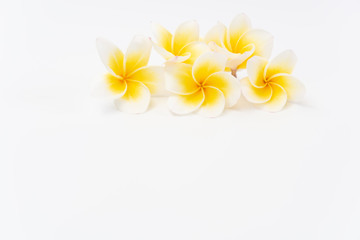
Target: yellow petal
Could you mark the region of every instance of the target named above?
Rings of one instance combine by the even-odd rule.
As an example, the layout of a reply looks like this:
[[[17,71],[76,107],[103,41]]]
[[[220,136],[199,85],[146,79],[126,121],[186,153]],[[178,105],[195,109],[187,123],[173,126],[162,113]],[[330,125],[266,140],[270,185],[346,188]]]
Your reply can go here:
[[[172,52],[172,45],[171,47],[172,41],[172,35],[169,31],[159,24],[155,23],[153,23],[152,26],[152,31],[156,40],[157,40],[157,44],[169,52]]]
[[[191,64],[193,64],[198,57],[204,53],[210,51],[210,48],[206,43],[197,41],[198,42],[194,42],[190,43],[184,47],[183,47],[179,53],[180,56],[185,56],[188,54],[190,54],[188,59],[185,60],[184,63]]]
[[[247,69],[248,77],[251,83],[254,87],[261,88],[265,86],[266,84],[265,80],[264,82],[264,77],[265,69],[268,63],[266,59],[258,56],[253,56],[255,57],[250,58],[247,63]]]
[[[162,56],[165,60],[167,60],[171,59],[175,57],[176,56],[162,47],[157,45],[158,44],[153,43],[153,46],[156,52]]]
[[[225,98],[226,105],[227,107],[231,107],[236,104],[236,103],[240,97],[241,93],[240,84],[238,80],[229,73],[223,72],[218,72],[209,76],[206,80],[204,84],[204,86],[211,86],[216,88],[220,90],[223,94]]]
[[[126,92],[127,86],[126,81],[123,80],[119,78],[115,77],[110,74],[107,74],[105,77],[108,87],[112,93],[117,94],[119,94],[121,97]]]
[[[279,85],[275,83],[270,83],[269,85],[271,86],[272,90],[272,95],[270,100],[265,103],[261,104],[260,107],[265,110],[271,112],[276,112],[281,110],[285,105],[287,101],[287,95],[285,90]]]
[[[193,68],[193,75],[195,80],[200,84],[201,84],[205,81],[207,77],[216,72],[224,71],[225,69],[227,57],[221,53],[209,52],[205,53],[198,58],[194,63]]]
[[[198,91],[199,87],[197,83],[194,81],[192,74],[192,66],[187,64],[182,63],[178,63],[176,64],[167,64],[165,68],[166,71],[165,78],[166,89],[171,92],[176,94],[185,95],[191,94],[197,91]]]
[[[260,56],[265,58],[269,58],[270,57],[273,45],[273,38],[271,34],[265,31],[261,30],[254,29],[245,33],[239,40],[233,52],[239,53],[243,53],[248,47],[249,44],[254,44],[255,46],[255,50],[253,54],[255,56]]]
[[[138,81],[144,84],[149,89],[151,94],[153,94],[158,93],[161,88],[161,85],[164,85],[164,69],[163,67],[151,66],[146,66],[148,67],[143,67],[137,70],[127,77],[129,78],[129,79]]]
[[[244,14],[239,14],[241,15],[236,16],[230,24],[228,33],[229,35],[229,41],[232,49],[235,50],[236,48],[236,46],[240,38],[243,34],[251,29],[251,23],[249,18]]]
[[[210,86],[204,87],[204,89],[205,99],[198,113],[206,117],[216,117],[220,115],[223,111],[225,106],[225,98],[222,92],[218,89],[214,87],[208,87]]]
[[[270,62],[266,70],[266,78],[268,79],[272,77],[272,76],[276,74],[283,73],[291,74],[296,64],[297,60],[296,56],[294,52],[290,50],[286,50],[280,54],[272,60]]]
[[[114,76],[119,77],[123,75],[123,66],[124,56],[122,52],[115,45],[109,41],[101,38],[98,38],[96,42],[98,53],[103,63],[109,72],[110,73]]]
[[[277,74],[270,78],[269,81],[277,84],[284,88],[287,94],[287,96],[288,100],[293,101],[298,101],[302,99],[304,97],[305,93],[305,86],[296,78],[288,74]]]
[[[148,63],[151,51],[152,45],[152,43],[150,39],[146,37],[142,36],[135,36],[129,46],[126,53],[125,58],[125,70],[127,75],[131,74],[134,71],[139,68],[146,66]]]
[[[193,112],[199,108],[202,104],[204,100],[204,93],[202,89],[200,88],[199,90],[192,94],[188,95],[178,95],[169,97],[168,106],[171,111],[176,114],[187,114]]]
[[[131,80],[127,81],[127,89],[124,95],[120,98],[115,100],[115,104],[120,111],[130,113],[142,113],[146,111],[149,105],[150,101],[150,92],[148,88],[142,83],[137,81],[129,81]]]
[[[173,38],[172,45],[173,52],[175,55],[179,55],[178,54],[183,47],[190,43],[194,41],[198,41],[199,39],[199,27],[197,22],[195,21],[188,21],[186,22],[181,24],[176,30]]]
[[[249,80],[247,76],[246,78],[241,79],[240,81],[242,92],[244,96],[249,102],[256,103],[263,103],[269,101],[272,95],[272,88],[267,84],[265,87],[261,88],[257,88],[252,85]]]
[[[208,43],[213,42],[219,46],[224,47],[224,42],[226,30],[225,24],[219,23],[216,25],[208,31],[209,32],[205,35],[204,42]]]

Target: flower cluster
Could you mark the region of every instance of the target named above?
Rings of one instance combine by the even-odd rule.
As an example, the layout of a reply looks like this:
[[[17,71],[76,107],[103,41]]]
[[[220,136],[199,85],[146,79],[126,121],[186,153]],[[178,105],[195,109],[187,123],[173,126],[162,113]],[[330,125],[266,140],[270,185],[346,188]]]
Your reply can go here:
[[[216,24],[202,39],[199,34],[199,27],[196,21],[188,21],[180,25],[173,34],[159,24],[151,24],[155,40],[142,36],[135,36],[125,54],[109,41],[102,39],[97,39],[97,48],[101,59],[107,69],[108,73],[105,78],[109,90],[116,96],[115,103],[119,110],[131,113],[141,113],[146,111],[150,102],[151,95],[159,93],[165,88],[171,95],[168,100],[168,107],[174,114],[186,114],[195,112],[208,117],[215,117],[221,114],[225,108],[230,108],[236,104],[242,92],[246,100],[255,104],[265,110],[271,112],[279,111],[286,105],[287,101],[297,101],[303,97],[305,90],[304,86],[298,79],[291,75],[296,63],[296,56],[292,51],[286,50],[268,62],[273,46],[273,36],[266,31],[252,28],[249,18],[243,13],[234,18],[228,27],[221,23]],[[165,60],[164,66],[148,66],[152,46]],[[247,76],[241,79],[236,78],[238,71],[246,71]]]

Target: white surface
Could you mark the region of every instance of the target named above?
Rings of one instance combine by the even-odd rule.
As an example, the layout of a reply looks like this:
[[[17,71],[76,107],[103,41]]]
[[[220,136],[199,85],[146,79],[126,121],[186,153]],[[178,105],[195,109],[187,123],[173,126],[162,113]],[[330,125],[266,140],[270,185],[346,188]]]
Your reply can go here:
[[[97,239],[152,240],[209,240],[230,239],[273,240],[334,239],[360,240],[359,88],[360,82],[358,70],[360,53],[359,16],[360,5],[358,0],[332,1],[309,0],[297,1],[237,1],[233,0],[213,1],[184,0],[180,1],[142,0],[121,1],[45,0],[0,1],[0,115],[0,239],[9,240]],[[93,82],[105,72],[95,49],[95,38],[100,36],[110,39],[124,50],[135,33],[150,34],[150,21],[160,22],[173,31],[177,25],[186,20],[198,19],[202,35],[219,20],[227,24],[239,12],[244,12],[250,16],[255,27],[267,30],[275,36],[273,56],[288,48],[295,50],[299,60],[294,74],[306,84],[307,96],[302,104],[290,106],[280,113],[272,114],[257,110],[242,99],[233,110],[228,110],[219,118],[207,119],[194,115],[182,117],[173,116],[166,108],[166,99],[154,99],[148,112],[142,115],[128,115],[116,111],[113,103],[90,95]],[[154,51],[150,62],[158,65],[163,61]]]

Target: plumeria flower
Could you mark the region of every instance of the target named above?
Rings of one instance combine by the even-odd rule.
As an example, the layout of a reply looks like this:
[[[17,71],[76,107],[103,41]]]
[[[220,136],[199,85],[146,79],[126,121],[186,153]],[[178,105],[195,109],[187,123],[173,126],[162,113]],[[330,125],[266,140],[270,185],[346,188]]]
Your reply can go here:
[[[199,24],[195,21],[187,21],[178,26],[173,36],[167,29],[162,26],[153,22],[152,29],[157,43],[154,43],[154,48],[166,61],[175,62],[182,62],[190,64],[193,64],[194,62],[201,54],[210,50],[209,46],[203,42],[199,38]]]
[[[200,56],[192,65],[181,63],[169,63],[166,67],[165,81],[167,90],[174,94],[174,96],[169,97],[168,105],[171,111],[176,114],[187,114],[197,110],[201,114],[208,117],[215,117],[221,114],[225,107],[231,107],[236,104],[241,94],[240,85],[237,79],[225,71],[226,61],[226,56],[220,53],[208,52]]]
[[[248,77],[243,78],[240,82],[241,84],[243,94],[248,101],[257,104],[265,110],[272,112],[280,111],[284,107],[288,100],[293,101],[298,101],[304,96],[305,88],[303,84],[296,78],[291,75],[292,72],[297,60],[296,55],[290,50],[288,50],[283,52],[269,62],[264,58],[256,56],[247,61],[247,69]]]
[[[228,59],[227,66],[232,72],[235,76],[238,69],[245,69],[247,60],[253,56],[258,56],[266,58],[270,57],[273,45],[273,38],[271,34],[263,30],[256,29],[252,29],[250,19],[244,14],[240,14],[233,19],[228,29],[223,23],[219,23],[212,28],[205,36],[204,41],[208,43],[214,51],[222,52],[227,55]]]
[[[97,47],[100,57],[108,72],[105,77],[106,82],[109,90],[118,97],[117,98],[114,103],[120,111],[131,113],[141,113],[147,110],[150,100],[151,94],[156,92],[159,88],[164,78],[164,72],[163,67],[147,66],[151,52],[152,44],[150,39],[142,36],[135,36],[129,46],[125,55],[115,45],[108,41],[103,39],[97,39]]]

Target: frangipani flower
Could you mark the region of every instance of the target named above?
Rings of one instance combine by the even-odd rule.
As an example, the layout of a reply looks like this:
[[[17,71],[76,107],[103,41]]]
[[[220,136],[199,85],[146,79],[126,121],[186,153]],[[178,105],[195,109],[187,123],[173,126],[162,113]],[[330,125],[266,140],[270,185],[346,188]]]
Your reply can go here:
[[[155,92],[159,89],[160,85],[163,80],[164,72],[162,67],[147,66],[149,59],[152,46],[151,40],[142,36],[135,36],[129,46],[125,55],[115,45],[108,41],[103,39],[97,39],[97,46],[98,52],[103,63],[109,72],[105,77],[109,89],[113,94],[117,95],[117,99],[115,100],[115,104],[120,111],[131,113],[141,113],[146,111],[150,101],[151,93]]]
[[[173,36],[167,29],[166,29],[160,25],[155,23],[152,24],[152,28],[157,44],[154,44],[154,48],[160,55],[164,57],[166,61],[178,62],[182,62],[190,64],[193,64],[194,62],[201,54],[210,50],[209,46],[203,42],[199,41],[199,27],[197,21],[187,21],[178,26]]]
[[[232,71],[233,75],[236,75],[236,71],[241,68],[246,68],[246,63],[249,58],[253,56],[258,56],[266,58],[270,57],[273,45],[273,38],[271,34],[263,30],[256,29],[252,29],[250,19],[245,14],[241,14],[235,17],[228,28],[223,24],[219,23],[212,28],[205,36],[204,41],[208,43],[213,50],[226,54],[228,58],[227,67]]]
[[[244,78],[240,81],[243,94],[248,101],[259,104],[264,109],[271,112],[280,111],[286,104],[287,100],[294,101],[300,100],[304,96],[305,88],[303,84],[296,78],[291,75],[292,72],[297,60],[295,55],[292,51],[288,50],[283,52],[269,62],[264,58],[256,56],[248,60],[247,69],[248,77]]]
[[[177,114],[187,114],[199,110],[199,113],[208,117],[215,117],[221,114],[225,107],[232,107],[238,100],[241,94],[240,85],[237,79],[225,71],[226,61],[226,56],[219,53],[209,52],[200,56],[193,65],[181,63],[169,63],[166,67],[166,88],[175,95],[170,97],[169,98],[168,105],[171,111]]]

